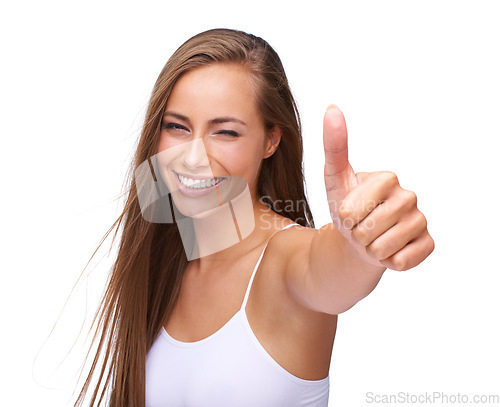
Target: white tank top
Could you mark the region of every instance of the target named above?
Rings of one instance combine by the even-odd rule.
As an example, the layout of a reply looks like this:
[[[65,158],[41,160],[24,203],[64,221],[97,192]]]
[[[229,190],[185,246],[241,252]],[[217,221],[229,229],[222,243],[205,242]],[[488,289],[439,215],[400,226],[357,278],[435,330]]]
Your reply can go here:
[[[163,327],[149,352],[146,361],[146,407],[327,407],[329,394],[329,376],[320,380],[307,380],[299,378],[286,370],[269,355],[254,334],[247,318],[245,308],[253,280],[268,243],[266,243],[251,276],[241,308],[236,313],[225,325],[212,335],[196,342],[181,342],[170,336]],[[282,230],[297,223],[286,225]]]

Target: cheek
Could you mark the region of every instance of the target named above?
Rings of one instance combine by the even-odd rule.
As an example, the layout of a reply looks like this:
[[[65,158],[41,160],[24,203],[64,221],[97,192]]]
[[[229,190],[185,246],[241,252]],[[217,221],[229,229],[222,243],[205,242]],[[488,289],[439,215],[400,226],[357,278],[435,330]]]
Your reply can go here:
[[[170,165],[174,162],[178,160],[183,154],[185,147],[181,144],[173,142],[171,138],[166,137],[162,137],[159,142],[156,157],[158,164],[164,169],[171,166]]]
[[[254,182],[260,164],[262,160],[262,152],[260,148],[253,143],[233,143],[233,145],[218,146],[218,148],[211,148],[209,153],[211,157],[212,162],[216,163],[224,168],[227,172],[233,176],[244,178],[249,183]]]
[[[160,138],[158,146],[157,153],[170,149],[173,147],[175,147],[176,144],[172,138],[162,135]]]

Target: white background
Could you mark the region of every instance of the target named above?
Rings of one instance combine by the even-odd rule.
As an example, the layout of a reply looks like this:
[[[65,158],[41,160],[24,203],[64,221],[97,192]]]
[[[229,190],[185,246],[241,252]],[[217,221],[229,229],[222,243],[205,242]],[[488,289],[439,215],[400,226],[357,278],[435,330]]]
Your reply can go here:
[[[6,406],[65,406],[72,391],[58,379],[50,381],[45,372],[52,354],[43,345],[72,288],[99,241],[119,213],[121,188],[154,82],[171,53],[192,35],[210,28],[222,27],[242,29],[265,38],[281,56],[303,119],[306,182],[317,228],[329,222],[323,178],[322,120],[327,104],[336,103],[345,114],[349,135],[349,159],[355,171],[394,170],[403,188],[415,191],[437,248],[420,266],[405,272],[388,271],[374,292],[340,317],[330,372],[330,406],[368,406],[367,391],[376,394],[442,392],[449,394],[500,394],[499,247],[498,139],[500,135],[500,33],[498,1],[353,1],[316,2],[172,2],[22,1],[3,3],[0,10],[1,66],[1,110],[2,242],[0,300],[2,327],[0,354],[0,404]],[[59,354],[73,338],[76,319],[64,319],[50,341]],[[102,251],[92,269],[96,284],[89,294],[89,303],[98,296],[110,263]],[[75,361],[84,357],[78,350]]]

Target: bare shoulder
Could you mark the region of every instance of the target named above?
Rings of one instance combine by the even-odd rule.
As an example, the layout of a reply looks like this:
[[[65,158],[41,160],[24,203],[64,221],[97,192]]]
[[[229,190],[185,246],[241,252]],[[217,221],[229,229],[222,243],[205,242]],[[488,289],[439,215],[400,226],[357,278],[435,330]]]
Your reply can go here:
[[[279,276],[285,292],[287,293],[288,299],[298,307],[303,308],[316,313],[325,314],[316,309],[313,299],[315,298],[313,285],[311,282],[311,276],[313,272],[310,267],[311,249],[313,241],[318,236],[327,228],[334,228],[330,223],[318,229],[296,225],[290,227],[273,235],[268,244],[269,256],[273,258],[268,261]],[[285,225],[293,222],[287,219]]]
[[[308,259],[308,252],[314,237],[318,233],[317,229],[306,227],[296,224],[282,231],[281,228],[295,222],[283,217],[281,225],[277,233],[273,234],[269,241],[268,246],[269,255],[273,257],[284,270],[293,261],[298,267],[302,266],[306,268],[307,264],[303,263]],[[299,261],[300,265],[295,262]]]
[[[287,296],[286,300],[290,302],[295,306],[310,311],[316,312],[306,300],[309,288],[310,287],[308,274],[310,269],[309,264],[312,240],[320,233],[320,230],[296,224],[281,231],[284,226],[295,223],[287,218],[282,218],[278,233],[274,233],[270,239],[268,245],[267,254],[268,258],[263,260],[265,264],[272,268],[273,272],[280,281],[283,291]]]
[[[269,241],[268,245],[269,257],[272,257],[273,267],[275,271],[279,271],[280,277],[288,290],[294,287],[290,287],[287,281],[292,265],[294,270],[304,274],[298,277],[305,285],[306,274],[308,267],[311,243],[318,231],[317,229],[306,227],[296,224],[284,230],[281,230],[273,235]],[[279,229],[294,222],[286,218]],[[292,290],[289,294],[293,296],[295,294]]]
[[[270,239],[261,264],[262,272],[256,277],[254,297],[249,310],[251,322],[266,341],[264,332],[270,332],[268,340],[269,348],[273,352],[272,344],[276,342],[276,355],[283,347],[278,344],[286,343],[289,354],[283,357],[284,366],[290,360],[289,364],[299,377],[314,379],[324,378],[328,374],[332,349],[337,325],[337,315],[327,314],[313,309],[301,299],[300,290],[307,285],[307,277],[309,250],[313,238],[319,233],[317,229],[296,225],[280,230],[285,226],[294,222],[284,218]]]

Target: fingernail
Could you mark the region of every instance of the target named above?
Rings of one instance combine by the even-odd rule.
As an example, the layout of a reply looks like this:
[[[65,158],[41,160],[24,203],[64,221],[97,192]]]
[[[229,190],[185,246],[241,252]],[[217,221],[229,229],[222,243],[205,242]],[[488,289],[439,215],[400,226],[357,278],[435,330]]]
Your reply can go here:
[[[327,109],[327,111],[334,108],[339,109],[338,106],[334,105],[336,104],[331,104],[327,107],[326,111]]]

